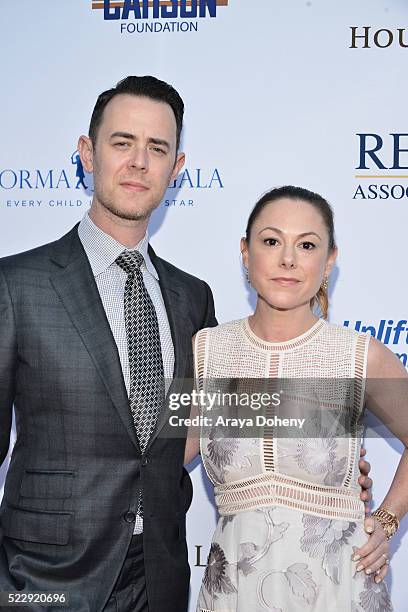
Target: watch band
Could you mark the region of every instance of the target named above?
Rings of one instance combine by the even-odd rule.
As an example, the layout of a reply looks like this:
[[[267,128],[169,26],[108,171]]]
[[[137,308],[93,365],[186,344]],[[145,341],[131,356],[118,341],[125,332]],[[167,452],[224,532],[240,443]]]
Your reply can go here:
[[[373,512],[371,516],[376,518],[381,525],[385,533],[388,541],[396,533],[399,527],[399,520],[394,512],[389,510],[384,507],[381,507]]]

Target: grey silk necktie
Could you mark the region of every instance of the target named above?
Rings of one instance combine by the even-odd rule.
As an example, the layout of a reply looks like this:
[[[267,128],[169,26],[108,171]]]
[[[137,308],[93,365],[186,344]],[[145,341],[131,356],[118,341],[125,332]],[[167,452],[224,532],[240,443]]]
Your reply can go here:
[[[144,260],[143,256],[137,251],[123,251],[115,261],[127,274],[124,295],[124,312],[128,349],[128,354],[130,374],[130,382],[129,401],[140,449],[144,452],[156,424],[158,415],[164,400],[165,395],[164,372],[158,322],[156,313],[153,303],[145,286],[140,268]],[[143,516],[141,496],[139,502],[138,515]]]

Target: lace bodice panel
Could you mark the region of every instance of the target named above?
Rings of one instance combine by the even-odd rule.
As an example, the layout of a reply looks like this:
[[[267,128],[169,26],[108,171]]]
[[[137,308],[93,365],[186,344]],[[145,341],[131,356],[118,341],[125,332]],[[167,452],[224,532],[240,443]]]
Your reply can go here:
[[[360,491],[357,481],[360,440],[360,429],[354,426],[363,409],[364,387],[369,336],[335,325],[329,324],[320,319],[304,334],[285,343],[270,343],[258,338],[252,331],[246,318],[199,331],[195,343],[195,369],[198,388],[203,391],[213,387],[214,379],[266,379],[279,385],[282,380],[295,382],[291,390],[295,401],[291,405],[306,419],[299,437],[286,438],[278,435],[275,427],[264,426],[262,438],[227,438],[222,430],[213,427],[204,431],[201,440],[201,453],[208,475],[215,485],[226,484],[269,473],[284,475],[304,482]],[[333,419],[326,422],[327,410],[349,419],[351,435],[337,435],[339,430],[333,429]],[[272,407],[269,416],[284,414]]]

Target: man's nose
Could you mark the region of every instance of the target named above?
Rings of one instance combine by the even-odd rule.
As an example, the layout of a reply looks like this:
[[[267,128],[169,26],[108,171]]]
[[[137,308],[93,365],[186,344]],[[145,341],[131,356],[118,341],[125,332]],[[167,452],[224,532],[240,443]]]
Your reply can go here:
[[[147,170],[149,165],[148,158],[147,150],[142,147],[135,147],[131,152],[129,159],[129,166],[136,168],[142,171]]]

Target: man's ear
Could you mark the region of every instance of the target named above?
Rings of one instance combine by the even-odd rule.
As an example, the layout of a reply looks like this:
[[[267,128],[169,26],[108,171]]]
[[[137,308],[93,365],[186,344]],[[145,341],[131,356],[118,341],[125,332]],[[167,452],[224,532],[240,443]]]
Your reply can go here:
[[[173,182],[177,176],[184,165],[185,161],[185,154],[182,152],[177,154],[176,160],[174,166],[171,176],[171,182]]]
[[[87,173],[93,173],[93,147],[91,139],[87,136],[81,135],[78,141],[78,145],[77,147],[83,167]]]

